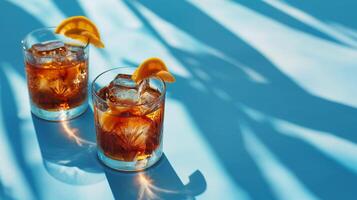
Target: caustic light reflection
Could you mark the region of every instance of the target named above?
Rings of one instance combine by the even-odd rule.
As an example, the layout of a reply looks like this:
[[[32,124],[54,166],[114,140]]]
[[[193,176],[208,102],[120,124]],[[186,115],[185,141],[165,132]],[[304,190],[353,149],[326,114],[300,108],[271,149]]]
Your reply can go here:
[[[69,124],[69,121],[64,120],[65,119],[65,116],[63,112],[63,116],[62,114],[61,119],[63,119],[60,123],[64,132],[68,135],[69,138],[74,140],[75,141],[77,145],[82,146],[83,144],[94,145],[95,145],[95,143],[84,139],[78,136],[78,129],[74,128],[71,128]]]
[[[153,181],[150,177],[143,174],[139,174],[137,177],[137,181],[139,186],[138,200],[142,200],[163,199],[158,196],[159,193],[167,193],[176,194],[180,192],[176,191],[164,189],[154,185]]]

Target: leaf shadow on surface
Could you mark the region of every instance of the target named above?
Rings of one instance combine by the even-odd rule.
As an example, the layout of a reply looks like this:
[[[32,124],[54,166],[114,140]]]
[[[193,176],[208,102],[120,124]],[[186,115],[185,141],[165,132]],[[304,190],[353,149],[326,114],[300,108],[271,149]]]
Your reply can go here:
[[[357,2],[353,0],[335,1],[331,1],[327,2],[323,0],[316,0],[312,2],[301,1],[295,0],[286,0],[287,3],[304,12],[308,13],[317,18],[325,22],[332,23],[336,23],[341,24],[347,27],[354,28],[352,29],[357,30],[357,23],[355,19],[355,9],[357,5]]]
[[[12,192],[9,187],[8,189],[1,181],[0,179],[0,198],[6,200],[14,200],[16,199],[12,196]]]
[[[1,103],[3,119],[7,120],[4,122],[5,129],[5,133],[9,143],[10,148],[15,158],[14,158],[32,194],[37,199],[42,199],[39,195],[40,188],[33,172],[27,161],[24,140],[24,132],[21,132],[20,125],[23,121],[19,119],[18,114],[19,110],[15,100],[13,91],[11,90],[11,86],[8,78],[4,75],[4,71],[0,69],[0,84],[2,89],[1,94]]]
[[[0,1],[0,6],[1,10],[0,15],[0,26],[2,27],[1,32],[2,39],[0,41],[0,45],[2,49],[0,57],[0,64],[6,63],[10,63],[9,67],[14,65],[14,69],[21,77],[25,78],[25,74],[21,41],[30,30],[43,26],[39,21],[19,8],[6,1]],[[40,193],[41,187],[37,184],[37,180],[34,173],[26,160],[27,155],[25,149],[23,132],[21,131],[20,126],[23,122],[18,115],[19,109],[16,103],[14,92],[16,92],[11,90],[11,85],[15,83],[10,83],[8,77],[5,76],[4,70],[0,68],[1,99],[1,103],[3,119],[5,119],[5,134],[8,139],[11,150],[14,154],[15,158],[14,158],[18,166],[31,193],[35,199],[41,199]]]
[[[141,0],[140,4],[146,7],[157,15],[201,42],[210,46],[237,60],[260,74],[270,82],[266,83],[258,83],[248,77],[239,67],[217,56],[191,53],[171,46],[165,41],[145,17],[130,2],[126,1],[132,10],[176,59],[181,62],[192,75],[194,79],[202,83],[206,90],[198,90],[190,84],[190,80],[178,77],[176,83],[170,86],[172,90],[172,96],[185,104],[205,137],[229,174],[253,199],[276,199],[269,186],[252,159],[246,152],[239,127],[240,119],[250,119],[242,107],[251,108],[269,116],[312,129],[332,133],[339,137],[347,139],[353,142],[357,142],[357,136],[351,133],[356,132],[357,109],[311,95],[298,86],[295,82],[285,75],[264,56],[243,40],[237,37],[204,13],[185,1],[172,1],[168,2],[159,0],[154,2]],[[352,185],[357,184],[355,174],[339,165],[335,160],[323,154],[313,147],[299,140],[287,137],[279,133],[270,126],[250,120],[250,124],[259,133],[259,137],[269,148],[301,181],[311,192],[324,199],[344,198],[350,199],[357,195]],[[209,80],[200,78],[196,71],[200,71],[211,77]],[[334,181],[326,181],[327,178]]]
[[[279,1],[270,1],[266,2],[262,1],[247,1],[233,0],[243,6],[285,25],[293,29],[298,30],[307,34],[312,35],[330,42],[345,46],[350,47],[350,45],[341,41],[320,29],[322,28],[315,25],[316,22],[326,25],[333,21],[336,23],[341,23],[350,27],[356,27],[357,24],[348,19],[345,14],[343,16],[339,15],[336,15],[336,12],[330,12],[337,9],[342,9],[351,15],[351,8],[356,7],[357,5],[355,2],[349,0],[342,3],[337,1],[332,1],[328,3],[325,1],[314,1],[313,3],[309,2],[299,1],[293,1],[295,0],[281,2]],[[286,5],[290,9],[294,9],[294,11],[289,10],[285,8],[287,12],[295,13],[296,17],[276,8],[268,4],[270,3],[275,3]],[[306,24],[301,20],[305,20],[313,24]],[[297,7],[293,7],[286,3],[290,2]],[[349,16],[350,20],[354,17]],[[299,10],[300,6],[303,10]],[[347,24],[345,23],[347,20]],[[306,10],[307,12],[303,11]]]
[[[84,16],[86,15],[84,10],[83,10],[81,6],[77,0],[75,1],[70,1],[56,0],[52,2],[65,14],[65,16],[71,17],[69,16]]]

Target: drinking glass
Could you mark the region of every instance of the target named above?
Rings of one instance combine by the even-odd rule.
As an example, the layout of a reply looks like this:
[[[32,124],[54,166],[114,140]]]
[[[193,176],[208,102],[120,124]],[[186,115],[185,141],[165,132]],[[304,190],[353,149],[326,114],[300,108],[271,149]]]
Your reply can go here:
[[[84,112],[88,105],[87,101],[88,91],[88,56],[89,50],[88,43],[84,43],[69,38],[59,34],[55,34],[55,28],[42,28],[30,32],[22,41],[27,81],[32,113],[42,119],[53,121],[58,121],[71,119],[78,116]]]
[[[166,85],[161,79],[155,78],[150,78],[143,81],[137,85],[131,78],[135,68],[116,68],[104,72],[97,76],[92,85],[92,97],[94,109],[98,154],[100,160],[106,165],[114,169],[126,171],[135,171],[142,170],[151,166],[159,160],[162,154],[162,142],[165,100]]]

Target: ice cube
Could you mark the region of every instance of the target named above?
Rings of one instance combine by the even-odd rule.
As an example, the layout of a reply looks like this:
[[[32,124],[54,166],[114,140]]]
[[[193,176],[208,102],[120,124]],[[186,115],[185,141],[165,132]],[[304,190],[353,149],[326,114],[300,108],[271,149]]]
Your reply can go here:
[[[118,74],[112,82],[111,80],[110,86],[118,86],[130,88],[136,88],[137,86],[135,82],[131,79],[131,75],[122,74]]]
[[[160,98],[161,93],[158,91],[151,88],[146,88],[145,90],[141,91],[140,97],[139,99],[139,103],[142,104],[149,104],[153,103],[159,99],[157,98]]]
[[[113,87],[109,87],[108,94],[109,100],[114,103],[134,104],[138,103],[139,95],[136,89],[130,89],[125,87],[117,86],[111,86]]]
[[[137,87],[138,87],[138,92],[140,95],[146,91],[146,89],[150,88],[150,85],[148,80],[146,79],[143,80],[139,83]]]
[[[151,88],[147,88],[140,94],[138,102],[138,105],[134,107],[131,111],[132,114],[135,115],[140,116],[145,115],[157,109],[160,105],[160,101],[158,101],[160,97],[161,93]]]
[[[130,75],[118,74],[113,81],[109,84],[108,89],[108,97],[110,101],[116,103],[135,104],[139,101],[139,96],[137,88],[136,83],[132,80]]]
[[[108,99],[108,95],[109,91],[108,93],[108,87],[103,87],[105,88],[101,88],[98,92],[97,95],[103,99],[103,100],[107,100]]]
[[[112,102],[117,103],[121,103],[133,105],[138,104],[150,104],[160,97],[160,92],[151,88],[148,80],[144,80],[138,84],[137,84],[131,79],[131,75],[118,74],[112,82],[107,87],[106,93],[106,97]],[[145,107],[145,110],[149,109]]]
[[[47,56],[66,55],[67,53],[67,48],[65,44],[63,42],[59,41],[53,41],[55,42],[51,42],[35,44],[32,46],[31,51],[34,55],[40,57]]]
[[[30,56],[27,57],[31,58],[30,62],[34,64],[42,64],[54,62],[54,61],[61,62],[66,58],[69,52],[67,49],[66,45],[62,42],[58,41],[53,41],[55,42],[51,42],[35,44],[28,50]]]
[[[66,49],[74,53],[81,52],[83,52],[83,47],[79,46],[66,44],[65,46],[68,48]]]
[[[74,45],[70,45],[66,44],[67,52],[67,60],[71,61],[76,60],[85,60],[86,58],[86,54],[84,53],[84,49],[83,47]]]

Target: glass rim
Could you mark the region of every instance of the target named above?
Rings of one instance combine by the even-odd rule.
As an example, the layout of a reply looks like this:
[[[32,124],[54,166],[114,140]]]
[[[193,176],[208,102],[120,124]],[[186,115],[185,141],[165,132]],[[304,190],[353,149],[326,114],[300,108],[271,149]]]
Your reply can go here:
[[[60,35],[54,32],[54,31],[56,28],[55,26],[51,26],[49,27],[44,27],[35,29],[26,34],[22,40],[21,41],[22,46],[23,50],[27,50],[30,48],[27,48],[25,44],[28,39],[31,35],[39,32],[53,30],[52,34],[55,35]],[[83,47],[85,49],[87,49],[89,45],[89,41],[88,39],[86,43],[82,43],[84,44]],[[76,39],[68,38],[74,40]],[[67,36],[62,35],[65,37]]]
[[[115,106],[127,106],[125,107],[132,106],[130,107],[137,106],[148,105],[157,103],[163,100],[164,100],[166,93],[166,83],[161,78],[157,77],[151,77],[148,79],[155,79],[160,81],[163,87],[163,91],[159,92],[161,93],[159,97],[160,98],[158,98],[151,102],[149,102],[138,104],[131,104],[108,102]],[[92,96],[94,96],[97,98],[95,99],[100,99],[102,102],[107,103],[109,103],[97,94],[95,87],[95,84],[98,78],[99,78],[103,75],[111,71],[122,69],[135,69],[132,67],[117,67],[115,68],[109,69],[104,71],[96,76],[92,82],[91,85],[91,90]],[[132,74],[123,73],[123,74],[130,75]]]

